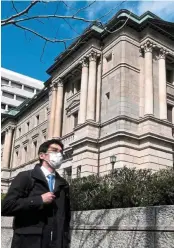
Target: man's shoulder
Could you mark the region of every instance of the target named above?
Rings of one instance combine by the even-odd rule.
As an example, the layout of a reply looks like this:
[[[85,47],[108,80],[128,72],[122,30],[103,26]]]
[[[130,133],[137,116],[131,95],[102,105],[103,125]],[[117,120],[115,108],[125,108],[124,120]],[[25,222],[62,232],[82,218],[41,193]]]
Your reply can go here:
[[[20,171],[16,176],[15,178],[25,179],[24,180],[29,178],[30,176],[31,178],[31,173],[33,170],[32,169],[30,170]]]

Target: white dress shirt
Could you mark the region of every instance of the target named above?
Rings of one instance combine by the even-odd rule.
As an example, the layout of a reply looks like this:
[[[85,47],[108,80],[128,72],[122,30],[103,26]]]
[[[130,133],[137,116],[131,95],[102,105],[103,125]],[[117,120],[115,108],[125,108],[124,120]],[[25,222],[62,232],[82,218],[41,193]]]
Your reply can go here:
[[[49,180],[47,176],[50,175],[54,175],[55,177],[55,172],[50,173],[50,171],[46,168],[43,166],[41,166],[41,169],[46,178],[47,182],[49,182]],[[55,179],[53,182],[53,190],[55,186]],[[48,183],[48,185],[49,185],[49,184]]]

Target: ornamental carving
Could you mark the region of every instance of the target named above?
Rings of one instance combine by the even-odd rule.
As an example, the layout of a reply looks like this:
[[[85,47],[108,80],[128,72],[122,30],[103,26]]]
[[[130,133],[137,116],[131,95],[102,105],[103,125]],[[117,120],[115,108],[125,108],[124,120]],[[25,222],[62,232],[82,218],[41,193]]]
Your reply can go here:
[[[97,57],[97,52],[95,51],[91,51],[91,53],[89,55],[89,61],[95,61],[96,63]]]
[[[59,78],[55,78],[52,82],[51,86],[53,90],[57,88],[58,87],[63,87],[63,83],[62,79],[58,77]]]
[[[165,58],[168,53],[168,51],[163,48],[160,48],[158,56],[158,59],[165,59]]]
[[[81,60],[82,67],[88,67],[89,65],[88,59],[89,58],[85,57]]]
[[[151,43],[153,42],[147,41],[143,46],[145,54],[147,52],[151,52],[152,54],[152,51],[155,46],[155,44]]]
[[[13,131],[15,128],[15,126],[8,126],[5,130],[6,132]]]

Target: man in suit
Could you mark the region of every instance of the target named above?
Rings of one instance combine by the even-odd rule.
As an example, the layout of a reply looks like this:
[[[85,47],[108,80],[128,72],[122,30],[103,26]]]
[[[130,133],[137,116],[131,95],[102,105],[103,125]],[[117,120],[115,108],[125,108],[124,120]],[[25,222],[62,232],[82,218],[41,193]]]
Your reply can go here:
[[[35,166],[33,170],[20,172],[14,179],[5,198],[2,203],[2,216],[14,216],[14,221],[13,225],[14,233],[11,248],[64,248],[68,247],[69,239],[70,206],[69,195],[69,186],[65,179],[62,178],[56,171],[56,169],[60,168],[63,158],[63,145],[59,139],[53,139],[45,142],[40,146],[38,152],[40,163]]]

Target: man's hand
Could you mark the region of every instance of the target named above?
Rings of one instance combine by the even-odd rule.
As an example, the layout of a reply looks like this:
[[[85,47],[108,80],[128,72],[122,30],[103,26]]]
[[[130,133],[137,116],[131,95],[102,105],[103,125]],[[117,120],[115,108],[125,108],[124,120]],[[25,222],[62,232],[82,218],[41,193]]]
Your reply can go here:
[[[43,202],[43,203],[47,204],[52,203],[56,196],[51,192],[47,192],[47,193],[41,195]]]

